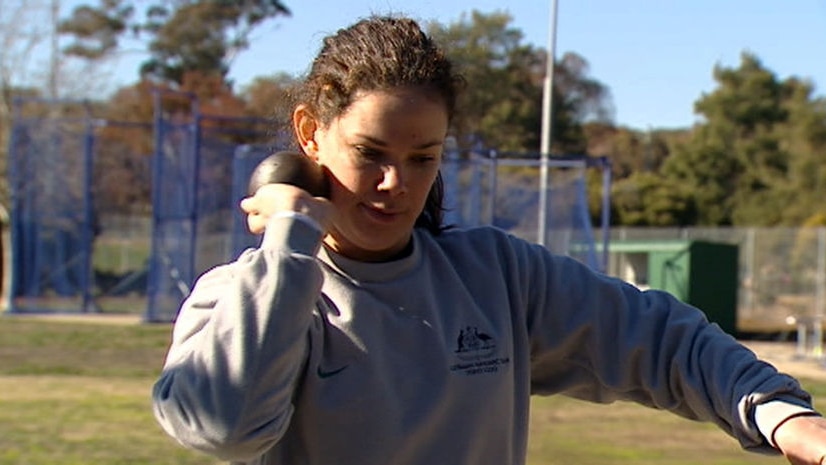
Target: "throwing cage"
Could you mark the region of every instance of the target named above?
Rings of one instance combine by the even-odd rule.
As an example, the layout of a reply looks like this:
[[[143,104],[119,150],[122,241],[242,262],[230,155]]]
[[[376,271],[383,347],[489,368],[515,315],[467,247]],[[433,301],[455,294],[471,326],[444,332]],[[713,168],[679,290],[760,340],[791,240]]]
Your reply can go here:
[[[171,97],[187,100],[185,107],[165,105],[166,93],[156,92],[152,123],[121,122],[95,118],[91,106],[68,102],[16,100],[10,145],[11,227],[11,272],[8,308],[10,312],[133,312],[141,308],[145,322],[172,321],[198,275],[214,266],[233,259],[246,248],[256,246],[260,238],[249,233],[238,203],[245,196],[249,177],[256,165],[271,152],[289,148],[289,134],[273,131],[273,121],[215,117],[201,114],[194,96],[175,94]],[[446,222],[461,227],[492,224],[531,241],[538,241],[539,154],[500,154],[494,151],[460,153],[454,150],[447,153],[442,167],[446,198]],[[607,240],[610,167],[604,158],[568,157],[551,159],[545,246],[557,253],[572,255],[601,271],[608,261],[597,250],[607,253],[607,247],[598,247],[589,212],[585,178],[588,168],[599,167],[603,175],[601,237]],[[68,104],[72,111],[60,110]]]

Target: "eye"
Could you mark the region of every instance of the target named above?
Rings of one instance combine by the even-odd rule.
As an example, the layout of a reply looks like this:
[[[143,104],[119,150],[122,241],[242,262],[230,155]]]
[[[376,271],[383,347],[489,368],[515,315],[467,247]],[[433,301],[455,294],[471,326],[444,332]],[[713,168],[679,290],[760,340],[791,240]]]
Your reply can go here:
[[[370,161],[375,161],[379,160],[382,156],[381,152],[375,149],[363,145],[359,145],[354,147],[360,158]]]
[[[413,161],[418,164],[428,164],[439,161],[439,157],[435,155],[429,154],[419,154],[412,157]]]

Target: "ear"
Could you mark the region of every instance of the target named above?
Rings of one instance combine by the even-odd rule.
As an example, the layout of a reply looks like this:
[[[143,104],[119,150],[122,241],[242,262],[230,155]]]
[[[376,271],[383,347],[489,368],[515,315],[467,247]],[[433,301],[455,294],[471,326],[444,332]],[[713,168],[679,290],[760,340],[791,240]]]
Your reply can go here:
[[[295,108],[293,115],[293,124],[295,133],[299,144],[305,154],[316,160],[318,147],[315,138],[316,131],[319,127],[317,120],[306,105],[302,104]]]

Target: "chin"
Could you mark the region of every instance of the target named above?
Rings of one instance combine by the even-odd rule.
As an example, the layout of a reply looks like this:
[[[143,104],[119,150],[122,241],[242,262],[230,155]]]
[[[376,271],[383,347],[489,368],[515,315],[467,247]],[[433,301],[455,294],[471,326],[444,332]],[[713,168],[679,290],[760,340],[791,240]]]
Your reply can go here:
[[[351,224],[348,229],[341,228],[331,232],[332,239],[339,245],[333,247],[351,258],[371,257],[370,262],[393,256],[406,247],[411,239],[412,235],[412,226],[404,229],[403,234],[400,228],[382,228],[375,225],[363,224],[357,225]]]

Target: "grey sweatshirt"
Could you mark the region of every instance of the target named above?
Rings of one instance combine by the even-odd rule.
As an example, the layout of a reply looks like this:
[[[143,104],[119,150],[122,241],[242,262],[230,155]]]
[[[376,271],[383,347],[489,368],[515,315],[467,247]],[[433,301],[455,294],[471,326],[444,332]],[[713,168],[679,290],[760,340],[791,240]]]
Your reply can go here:
[[[563,394],[596,402],[629,400],[695,419],[714,422],[748,449],[773,452],[766,439],[781,420],[810,408],[810,398],[795,380],[776,371],[705,318],[703,313],[660,291],[642,291],[622,281],[595,272],[571,258],[552,255],[547,250],[493,228],[448,231],[438,236],[416,229],[412,255],[390,263],[359,263],[322,249],[320,232],[294,218],[278,218],[270,222],[260,248],[246,251],[234,262],[216,267],[200,277],[178,315],[165,367],[153,390],[154,412],[162,427],[182,444],[229,461],[252,464],[397,465],[515,465],[525,463],[530,395]]]

